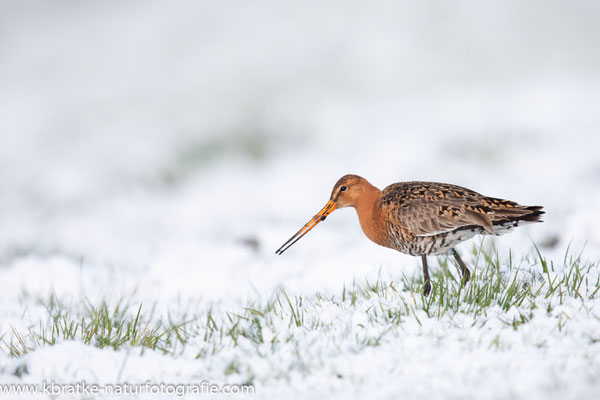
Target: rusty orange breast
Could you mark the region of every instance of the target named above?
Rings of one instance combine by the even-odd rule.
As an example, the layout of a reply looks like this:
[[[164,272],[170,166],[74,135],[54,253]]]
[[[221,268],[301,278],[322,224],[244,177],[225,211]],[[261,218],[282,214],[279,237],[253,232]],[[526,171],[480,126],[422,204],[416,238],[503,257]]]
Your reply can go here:
[[[385,214],[385,210],[380,206],[380,193],[378,190],[377,192],[369,193],[362,198],[360,203],[355,206],[362,230],[369,239],[378,244],[385,247],[391,247],[391,242],[389,236],[388,221]]]

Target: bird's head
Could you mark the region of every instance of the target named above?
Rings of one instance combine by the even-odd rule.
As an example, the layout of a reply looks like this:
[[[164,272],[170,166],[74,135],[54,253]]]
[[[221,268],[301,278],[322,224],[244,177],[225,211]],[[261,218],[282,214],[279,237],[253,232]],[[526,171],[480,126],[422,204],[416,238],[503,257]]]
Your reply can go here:
[[[330,202],[334,204],[335,208],[354,207],[360,200],[364,188],[367,181],[362,177],[355,175],[345,175],[337,181],[331,193]]]
[[[276,251],[276,254],[280,255],[302,237],[322,221],[337,208],[352,207],[356,207],[359,203],[362,195],[364,191],[373,186],[362,177],[355,175],[345,175],[337,181],[332,191],[330,199],[324,207],[306,224],[293,236]]]

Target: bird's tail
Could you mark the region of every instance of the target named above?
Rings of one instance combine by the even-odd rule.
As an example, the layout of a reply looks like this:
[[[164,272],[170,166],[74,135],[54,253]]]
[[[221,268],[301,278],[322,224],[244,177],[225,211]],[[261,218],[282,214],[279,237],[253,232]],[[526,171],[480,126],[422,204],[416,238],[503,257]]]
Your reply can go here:
[[[542,222],[542,215],[546,213],[542,210],[543,206],[521,206],[516,204],[511,207],[503,207],[499,209],[495,208],[494,210],[494,217],[492,221],[495,235],[499,235],[507,232],[518,226],[531,223]]]

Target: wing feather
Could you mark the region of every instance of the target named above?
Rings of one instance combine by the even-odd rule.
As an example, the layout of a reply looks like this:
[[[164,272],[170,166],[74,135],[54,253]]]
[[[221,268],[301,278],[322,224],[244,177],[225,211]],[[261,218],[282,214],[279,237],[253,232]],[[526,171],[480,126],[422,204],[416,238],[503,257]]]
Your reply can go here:
[[[494,212],[491,208],[484,205],[482,201],[485,197],[473,191],[459,186],[432,182],[406,182],[388,186],[382,193],[382,204],[390,209],[388,213],[413,235],[418,236],[431,236],[453,231],[457,229],[469,226],[480,226],[489,232],[493,234],[493,224]]]

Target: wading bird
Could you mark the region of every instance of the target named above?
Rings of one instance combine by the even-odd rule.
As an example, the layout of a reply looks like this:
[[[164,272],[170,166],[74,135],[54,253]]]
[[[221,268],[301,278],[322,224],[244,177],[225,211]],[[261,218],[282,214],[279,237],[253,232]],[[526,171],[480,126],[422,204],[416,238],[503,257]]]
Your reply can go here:
[[[485,196],[466,188],[450,184],[418,181],[396,183],[380,190],[358,175],[345,175],[335,184],[329,201],[314,217],[275,252],[280,255],[336,209],[347,207],[355,207],[362,230],[369,239],[378,244],[411,255],[421,257],[424,277],[424,295],[428,295],[431,289],[431,285],[426,255],[453,255],[461,269],[463,286],[469,281],[470,271],[454,248],[459,243],[469,239],[478,234],[500,235],[524,223],[541,222],[541,216],[544,212],[541,206],[523,206],[511,201]]]

